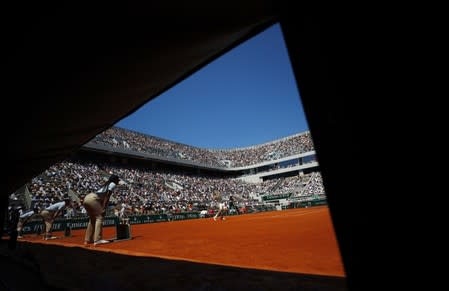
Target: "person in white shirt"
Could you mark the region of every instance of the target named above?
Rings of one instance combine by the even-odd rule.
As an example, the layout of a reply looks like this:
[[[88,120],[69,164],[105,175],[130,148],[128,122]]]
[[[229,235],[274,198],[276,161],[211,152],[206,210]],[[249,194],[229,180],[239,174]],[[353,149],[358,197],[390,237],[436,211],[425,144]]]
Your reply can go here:
[[[228,209],[228,207],[227,202],[223,200],[224,201],[219,202],[218,206],[219,210],[218,211],[213,218],[215,222],[216,221],[219,216],[221,220],[225,220],[225,217],[224,217]]]
[[[35,209],[25,212],[24,212],[20,215],[19,220],[17,226],[18,238],[23,238],[22,234],[22,230],[24,226],[31,218],[37,214],[38,214],[38,210],[37,208],[33,208]]]
[[[82,206],[81,204],[80,209],[81,214],[87,214],[87,212],[83,205]]]
[[[40,216],[41,216],[44,222],[45,226],[45,233],[44,238],[45,240],[57,238],[52,236],[51,230],[54,222],[57,217],[61,214],[62,214],[65,209],[71,205],[71,201],[70,198],[64,198],[64,200],[60,202],[51,205],[46,208],[40,212]]]
[[[96,245],[110,242],[107,240],[102,240],[102,225],[105,214],[105,211],[114,188],[118,185],[119,181],[120,180],[118,176],[113,174],[109,178],[102,186],[99,190],[94,193],[90,193],[85,196],[83,201],[83,205],[86,210],[89,217],[89,221],[85,236],[85,240],[84,244],[87,245],[92,244]]]
[[[121,210],[120,208],[119,216],[121,219],[125,218],[126,214],[125,216],[126,212],[126,209],[130,207],[125,203],[123,202],[121,205]]]

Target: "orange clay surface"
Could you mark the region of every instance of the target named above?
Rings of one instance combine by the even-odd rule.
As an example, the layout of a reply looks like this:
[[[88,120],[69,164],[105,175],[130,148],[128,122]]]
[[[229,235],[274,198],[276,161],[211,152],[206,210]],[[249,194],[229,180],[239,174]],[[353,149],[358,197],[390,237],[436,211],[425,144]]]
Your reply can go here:
[[[61,231],[52,234],[61,238],[48,241],[43,241],[41,237],[30,234],[19,240],[38,243],[63,245],[69,247],[82,247],[97,251],[103,251],[136,256],[146,256],[248,268],[288,272],[346,277],[330,216],[329,209],[323,205],[319,207],[305,208],[233,216],[229,216],[223,221],[215,221],[211,218],[167,222],[147,224],[131,225],[131,240],[118,241],[113,243],[87,247],[83,245],[85,230],[72,230],[72,237],[64,237]],[[105,227],[103,235],[105,239],[115,238],[116,234],[115,227]]]

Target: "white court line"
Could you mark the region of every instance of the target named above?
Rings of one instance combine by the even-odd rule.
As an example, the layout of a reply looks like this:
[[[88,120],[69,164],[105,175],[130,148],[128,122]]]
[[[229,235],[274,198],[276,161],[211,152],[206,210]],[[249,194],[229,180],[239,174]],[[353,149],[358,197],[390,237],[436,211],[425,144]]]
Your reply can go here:
[[[299,213],[292,214],[276,215],[270,216],[256,217],[252,217],[245,220],[256,220],[260,219],[275,218],[284,218],[297,217],[302,216],[313,213],[317,213],[319,211],[317,210],[315,211],[310,211]]]

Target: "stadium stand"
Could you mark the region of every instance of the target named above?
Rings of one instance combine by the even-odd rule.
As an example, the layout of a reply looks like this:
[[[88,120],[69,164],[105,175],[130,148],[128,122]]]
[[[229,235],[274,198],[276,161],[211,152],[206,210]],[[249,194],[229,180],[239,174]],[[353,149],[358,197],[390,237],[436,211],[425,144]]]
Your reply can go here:
[[[80,154],[78,160],[72,159],[57,163],[35,177],[17,192],[15,197],[21,197],[20,193],[24,192],[31,193],[27,209],[32,208],[42,209],[68,195],[77,202],[75,212],[65,216],[85,216],[79,203],[81,196],[99,188],[101,183],[111,172],[119,174],[128,183],[121,187],[117,194],[111,202],[111,215],[121,204],[129,205],[129,214],[163,214],[210,209],[217,210],[213,195],[218,192],[227,197],[231,195],[237,198],[237,205],[249,209],[259,205],[268,204],[272,206],[279,206],[279,201],[274,200],[266,201],[262,199],[262,195],[270,195],[291,193],[296,202],[303,197],[312,197],[312,194],[319,195],[321,200],[326,198],[321,178],[317,166],[299,170],[294,167],[287,168],[288,171],[265,180],[261,179],[254,180],[247,174],[244,179],[230,172],[233,168],[226,167],[226,172],[220,172],[218,177],[207,173],[203,174],[194,166],[179,171],[154,167],[150,171],[152,160],[148,159],[145,164],[135,165],[132,154],[128,156],[126,165],[102,160],[99,151],[95,151],[96,156],[89,156],[89,160]],[[286,152],[279,151],[278,159],[271,160],[269,165],[277,165],[280,158],[294,156],[304,148],[303,143],[307,144],[308,151],[313,151],[313,145],[307,132],[269,143],[269,147],[259,145],[243,149],[232,149],[228,151],[212,152],[209,160],[219,161],[221,157],[227,155],[227,159],[237,161],[233,154],[239,151],[254,159],[247,159],[250,166],[257,167],[258,162],[257,157],[266,156],[274,148],[285,148]],[[121,129],[112,128],[96,138],[104,141],[104,136],[108,136],[108,140],[123,140],[124,136],[132,136],[141,141],[139,145],[129,139],[124,143],[140,149],[139,154],[146,155],[144,149],[148,148],[147,144],[159,139],[153,137],[149,141],[145,135]],[[208,149],[200,149],[182,144],[182,151],[192,153],[197,152],[196,156],[200,157]],[[173,149],[172,156],[182,158],[175,150],[178,144],[166,140],[159,146]],[[111,159],[124,152],[116,153],[113,141],[104,151]],[[290,201],[284,199],[283,206],[289,205]],[[89,147],[83,147],[80,151],[89,151]],[[304,177],[310,177],[307,183],[303,183]],[[285,141],[290,142],[289,146],[285,147]],[[307,140],[296,138],[306,136]],[[166,157],[164,151],[158,152]],[[218,169],[210,167],[211,172]],[[245,173],[237,170],[241,174]]]

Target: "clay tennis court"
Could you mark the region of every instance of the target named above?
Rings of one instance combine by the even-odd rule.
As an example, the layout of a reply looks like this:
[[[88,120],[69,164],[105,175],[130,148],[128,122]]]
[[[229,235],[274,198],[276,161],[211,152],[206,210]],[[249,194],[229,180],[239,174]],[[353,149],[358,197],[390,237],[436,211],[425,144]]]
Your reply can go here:
[[[227,217],[225,221],[214,221],[210,218],[135,225],[130,226],[132,239],[88,248],[97,251],[105,251],[136,256],[149,256],[198,262],[278,271],[337,276],[345,275],[336,239],[327,207],[314,207]],[[26,241],[69,246],[82,246],[85,230],[74,230],[71,237],[48,241],[44,241],[36,235],[28,235],[24,237]],[[106,239],[115,237],[115,227],[104,227],[104,235]],[[63,236],[63,233],[54,232],[54,235]]]
[[[329,284],[329,290],[344,290],[345,273],[330,216],[329,209],[325,206],[266,212],[229,217],[224,221],[215,221],[209,218],[135,225],[130,226],[132,239],[96,246],[83,246],[85,230],[72,230],[72,237],[63,237],[63,233],[54,232],[62,238],[44,242],[41,237],[31,233],[20,240],[19,244],[35,246],[34,250],[39,253],[45,252],[50,253],[49,247],[64,246],[64,249],[79,250],[73,259],[79,264],[87,264],[79,270],[91,268],[92,259],[79,259],[87,254],[126,255],[127,261],[125,268],[137,268],[143,258],[147,259],[145,266],[155,261],[160,262],[152,269],[159,268],[161,263],[176,262],[174,268],[181,272],[192,270],[198,266],[216,266],[221,274],[226,270],[253,270],[273,271],[245,277],[257,276],[266,280],[274,273],[273,285],[283,273],[290,275],[284,279],[284,283],[296,273],[298,282],[310,281],[308,286],[317,282]],[[104,227],[104,239],[115,238],[115,227]],[[102,263],[109,269],[120,268],[110,263]],[[54,253],[62,252],[60,248],[50,251]],[[67,268],[68,261],[58,268]],[[185,262],[185,267],[178,267],[181,262]],[[326,281],[329,277],[335,280],[330,283]],[[139,269],[144,275],[144,268]],[[196,275],[188,275],[192,278]],[[267,280],[266,286],[270,286]]]

